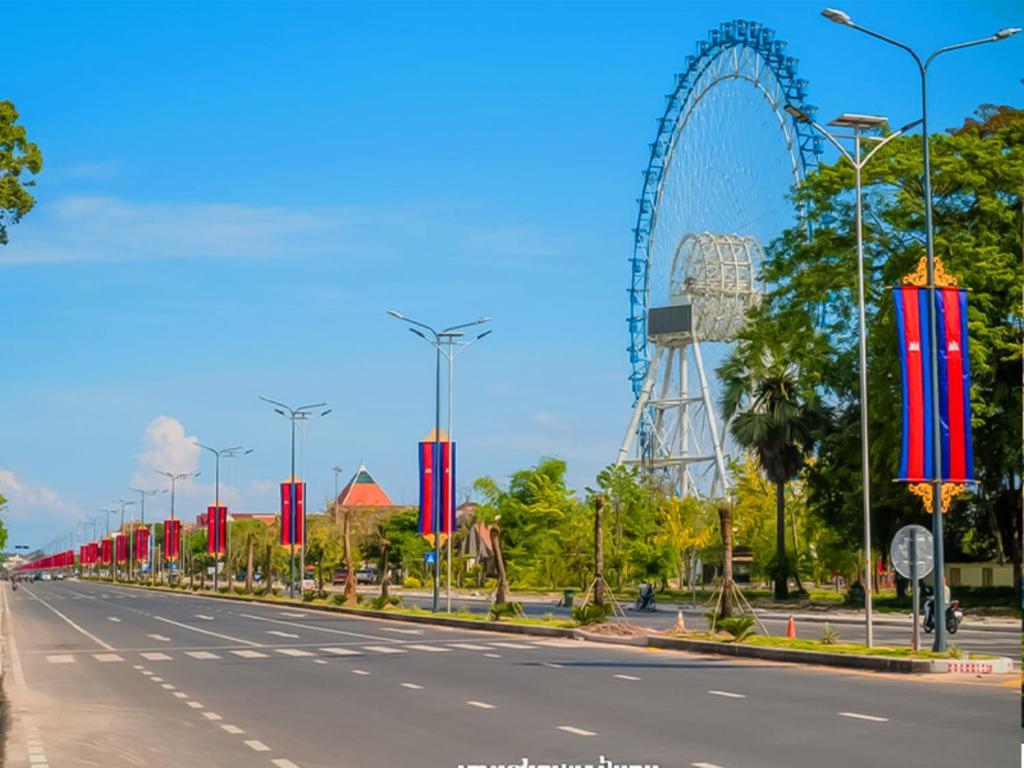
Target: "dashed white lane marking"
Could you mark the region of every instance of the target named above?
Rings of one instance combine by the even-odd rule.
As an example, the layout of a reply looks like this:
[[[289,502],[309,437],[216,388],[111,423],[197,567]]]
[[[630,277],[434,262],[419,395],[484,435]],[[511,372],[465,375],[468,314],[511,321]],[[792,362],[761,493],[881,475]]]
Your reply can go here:
[[[268,630],[267,633],[273,635],[286,638],[297,639],[300,637],[298,634],[290,633],[282,631],[276,630]]]
[[[255,751],[261,752],[270,751],[270,748],[262,742],[257,740],[246,740],[245,744]]]
[[[262,653],[257,651],[245,650],[235,650],[229,652],[243,658],[268,658],[268,654]]]
[[[488,650],[488,646],[470,643],[449,643],[450,647],[474,651],[483,651]]]
[[[56,664],[62,664],[75,663],[75,658],[70,655],[61,654],[59,655],[47,655],[46,658],[49,663]]]
[[[163,678],[157,676],[153,676],[149,678],[149,679],[154,682],[160,683],[164,682]]]
[[[202,620],[211,621],[215,619],[213,618],[215,617],[204,614],[196,614],[195,617]]]
[[[219,655],[205,651],[185,651],[186,655],[199,660],[215,660],[222,658]]]
[[[492,658],[502,658],[501,654],[493,653],[485,653],[483,654],[485,657]]]
[[[319,649],[320,651],[341,656],[362,655],[360,652],[346,648],[338,647],[325,647]]]
[[[177,689],[174,685],[167,683],[163,683],[160,687],[166,690],[170,690],[172,691]]]
[[[283,655],[295,657],[308,657],[314,655],[310,652],[305,650],[292,648],[277,648],[276,652]]]
[[[423,686],[413,683],[404,682],[400,684],[403,687],[414,690],[422,690]]]
[[[107,616],[108,620],[115,623],[120,623],[121,619],[117,617],[111,616]]]
[[[613,677],[624,680],[631,681],[638,681],[642,679],[637,676],[625,674],[614,674]]]
[[[106,663],[120,662],[124,661],[123,657],[113,653],[108,653],[106,654],[94,654],[93,657],[98,661]]]
[[[465,703],[470,706],[471,706],[483,709],[494,709],[495,705],[479,701],[471,700],[467,700]]]
[[[354,669],[350,671],[354,674],[362,676],[368,676],[372,674],[368,671],[360,669]]]
[[[582,736],[593,736],[597,735],[596,732],[591,731],[573,726],[561,725],[563,726],[557,726],[557,729],[572,734]]]
[[[419,635],[423,634],[423,629],[410,629],[390,627],[385,627],[381,630],[391,632],[404,634]]]
[[[220,727],[226,732],[233,735],[239,735],[244,733],[244,730],[234,725],[225,724]]]
[[[162,652],[143,652],[139,655],[150,661],[168,661],[172,659],[172,657]]]
[[[450,648],[425,644],[410,644],[405,647],[412,649],[428,652],[451,652]]]
[[[716,764],[705,762],[692,762],[692,768],[722,768],[722,766]]]
[[[302,613],[292,612],[283,612],[278,615],[280,615],[289,618],[305,618],[306,614]]]
[[[744,694],[740,694],[718,690],[709,690],[708,694],[727,698],[740,699],[744,699],[748,697]]]
[[[151,638],[160,642],[170,642],[170,638],[159,634],[147,634],[147,637]]]
[[[563,664],[548,662],[543,663],[544,666],[556,669],[560,669],[565,668]]]
[[[187,701],[187,706],[194,709],[203,709],[204,705],[197,701]]]
[[[211,631],[173,620],[158,616],[153,616],[154,619],[166,623],[196,632],[226,640],[234,644],[255,647],[263,647],[263,644],[245,639]],[[113,648],[108,649],[113,651]]]
[[[278,768],[300,768],[296,764],[289,760],[281,758],[270,761]]]
[[[248,614],[238,614],[241,616],[252,620],[273,623],[287,626],[292,629],[304,629],[348,636],[363,639],[368,639],[374,641],[385,641],[391,639],[383,636],[360,633],[347,630],[341,630],[323,626],[302,624],[297,623],[293,621],[286,621]]]
[[[493,642],[488,644],[493,647],[513,649],[535,649],[535,646],[520,643],[508,642]]]
[[[328,663],[328,662],[322,659],[314,659],[314,663],[315,663],[323,665]]]
[[[145,668],[141,665],[133,665],[133,669],[142,671]]]
[[[203,715],[206,719],[213,721],[219,721],[223,719],[219,714],[211,712],[204,712]]]
[[[182,699],[188,698],[188,694],[180,691],[177,691],[173,693],[174,697]]]
[[[151,670],[142,669],[141,671],[143,675],[147,676],[151,676],[154,674]]]
[[[844,717],[868,721],[875,722],[889,722],[888,718],[883,717],[851,712],[839,712],[838,715]]]
[[[406,653],[405,650],[388,646],[364,646],[364,649],[383,654],[397,654]]]

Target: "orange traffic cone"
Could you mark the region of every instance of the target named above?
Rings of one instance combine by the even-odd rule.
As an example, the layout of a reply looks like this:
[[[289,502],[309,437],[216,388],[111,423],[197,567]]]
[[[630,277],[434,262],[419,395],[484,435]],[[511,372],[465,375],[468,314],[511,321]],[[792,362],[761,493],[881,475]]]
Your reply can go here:
[[[796,638],[796,624],[794,619],[791,615],[788,621],[786,633],[786,637],[792,639]]]
[[[676,623],[674,629],[675,632],[680,633],[685,633],[686,631],[685,623],[681,609],[678,610]]]

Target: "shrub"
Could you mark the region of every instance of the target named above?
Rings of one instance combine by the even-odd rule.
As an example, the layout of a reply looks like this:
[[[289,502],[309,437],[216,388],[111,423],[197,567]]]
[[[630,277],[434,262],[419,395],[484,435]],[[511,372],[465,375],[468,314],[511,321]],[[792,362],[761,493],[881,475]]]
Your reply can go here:
[[[503,603],[496,603],[492,605],[489,614],[489,619],[493,621],[500,621],[502,617],[515,617],[522,614],[522,605],[517,602],[507,602]]]
[[[315,599],[316,595],[314,592],[303,592],[302,597],[302,602],[311,602]]]
[[[246,595],[244,587],[236,587],[235,586],[234,591],[236,595]]]
[[[950,658],[959,659],[963,658],[963,652],[957,645],[953,644],[948,644],[946,652]]]
[[[218,590],[219,593],[224,595],[228,594],[229,590],[229,588],[225,586],[226,587],[220,587]]]
[[[731,636],[733,642],[741,642],[753,633],[753,627],[755,623],[754,617],[750,616],[737,616],[733,617],[719,619],[716,626]]]
[[[279,587],[272,587],[271,590],[271,594],[276,597],[281,595],[281,588]]]
[[[375,610],[382,610],[388,606],[392,606],[399,607],[402,601],[396,596],[382,597],[384,596],[379,596],[369,601],[370,607]]]
[[[418,589],[422,586],[421,582],[418,578],[412,577],[405,577],[402,584],[403,588],[410,589]]]
[[[604,622],[607,617],[612,612],[611,604],[599,605],[593,602],[585,605],[577,606],[572,609],[572,615],[575,622],[581,626],[585,626]]]
[[[341,593],[336,593],[331,596],[331,602],[335,605],[340,606],[345,603],[345,595]]]
[[[828,623],[826,622],[821,639],[821,643],[824,645],[835,645],[838,641],[838,632]]]

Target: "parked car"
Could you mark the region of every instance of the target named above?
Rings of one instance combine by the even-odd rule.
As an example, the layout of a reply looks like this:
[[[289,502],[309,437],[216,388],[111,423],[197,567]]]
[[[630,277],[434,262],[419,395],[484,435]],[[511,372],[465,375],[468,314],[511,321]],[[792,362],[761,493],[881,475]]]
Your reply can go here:
[[[347,568],[334,569],[331,580],[333,585],[341,585],[345,583],[347,579],[348,572]],[[358,572],[357,574],[357,581],[358,579]]]
[[[356,580],[357,584],[364,584],[369,585],[378,583],[378,569],[370,567],[358,570],[356,574]]]

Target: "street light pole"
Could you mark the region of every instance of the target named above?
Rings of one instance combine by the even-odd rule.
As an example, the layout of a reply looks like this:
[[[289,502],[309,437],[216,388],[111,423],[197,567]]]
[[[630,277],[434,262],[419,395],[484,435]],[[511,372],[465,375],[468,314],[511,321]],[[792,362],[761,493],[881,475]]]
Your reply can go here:
[[[833,22],[859,31],[905,51],[914,59],[919,71],[921,86],[921,117],[923,156],[927,279],[928,299],[930,363],[931,368],[930,387],[932,407],[933,457],[932,494],[933,541],[935,584],[933,605],[936,617],[933,650],[940,653],[946,651],[944,576],[944,552],[941,492],[942,484],[941,431],[938,427],[941,416],[938,373],[937,324],[935,301],[935,267],[930,152],[927,116],[927,75],[929,66],[938,56],[951,51],[1004,40],[1020,32],[1020,28],[1006,28],[988,37],[943,47],[930,54],[924,61],[909,45],[854,23],[848,14],[840,10],[828,8],[822,11],[823,16]]]
[[[170,497],[170,507],[171,521],[175,521],[175,499],[176,481],[194,478],[199,476],[201,472],[174,473],[170,472],[156,470],[157,474],[160,474],[169,478],[171,482]],[[184,555],[181,551],[180,542],[179,538],[178,554],[179,560],[183,560]]]
[[[145,527],[145,500],[146,496],[154,496],[160,494],[167,493],[166,489],[158,489],[154,490],[131,488],[132,491],[140,494],[140,521],[142,526]],[[153,574],[154,565],[153,558],[153,553],[155,545],[155,526],[150,525],[150,540],[147,548],[146,559],[151,575]]]
[[[811,126],[837,148],[844,159],[851,164],[855,172],[857,272],[858,276],[859,354],[860,423],[861,429],[862,489],[865,575],[864,580],[866,645],[873,648],[873,589],[872,578],[870,476],[868,416],[869,412],[867,378],[865,285],[864,268],[862,186],[862,169],[880,149],[921,122],[915,121],[884,137],[864,136],[863,131],[879,128],[887,122],[882,116],[843,114],[828,125],[852,129],[853,135],[834,135],[816,122],[806,112],[787,104],[784,109],[797,120]],[[876,145],[867,155],[862,157],[862,140],[875,141]],[[840,142],[840,138],[853,139],[855,152],[852,156]]]
[[[198,447],[213,454],[215,458],[215,497],[213,530],[219,531],[219,464],[222,455],[229,456],[237,455],[237,452],[242,450],[242,446],[234,446],[218,450],[193,440]],[[214,570],[214,588],[215,592],[219,591],[219,566],[220,556],[219,551],[215,551],[214,556],[215,561]],[[228,555],[227,564],[229,575],[229,591],[231,586],[230,575],[230,558]],[[225,534],[227,534],[227,521],[225,517]]]
[[[127,501],[119,498],[114,501],[120,505],[121,521],[121,525],[119,531],[122,536],[124,535],[124,521],[125,507],[134,505],[135,501]],[[126,549],[128,560],[126,564],[126,569],[129,579],[131,579],[132,567],[133,544],[129,535],[128,545]],[[115,573],[116,571],[116,547],[115,549]]]
[[[432,466],[433,478],[433,505],[432,523],[434,542],[434,579],[432,609],[434,613],[439,612],[440,562],[440,517],[443,511],[442,479],[437,476],[441,468],[440,409],[440,391],[441,371],[440,360],[442,352],[442,345],[450,345],[464,334],[456,332],[460,329],[487,323],[491,318],[482,317],[474,321],[451,326],[439,331],[426,324],[407,317],[394,310],[387,310],[388,314],[413,326],[409,330],[434,346],[436,353],[435,380],[435,423]],[[432,339],[427,337],[419,328],[425,329],[431,334]],[[450,612],[450,596],[448,603]]]
[[[230,460],[229,467],[228,506],[226,517],[226,525],[225,529],[226,539],[225,543],[226,547],[227,575],[229,592],[233,584],[233,573],[231,565],[231,525],[230,527],[232,499],[231,495],[234,479],[234,459],[241,456],[246,456],[252,453],[254,449],[244,449],[239,447],[228,449],[222,449],[221,454],[224,458]]]
[[[332,411],[328,408],[317,415],[311,410],[325,407],[328,403],[322,402],[293,408],[282,403],[260,395],[259,399],[276,406],[275,411],[289,420],[291,424],[291,471],[289,482],[290,515],[293,527],[296,516],[297,497],[295,483],[295,437],[296,421],[309,419],[313,415],[325,416]],[[289,531],[290,549],[290,573],[289,596],[294,598],[295,578],[295,543],[291,531]],[[301,544],[302,567],[303,571],[302,576],[304,580],[305,509],[307,501],[303,501],[302,528],[303,540]],[[268,582],[271,575],[267,574]],[[303,591],[300,583],[300,593]]]

